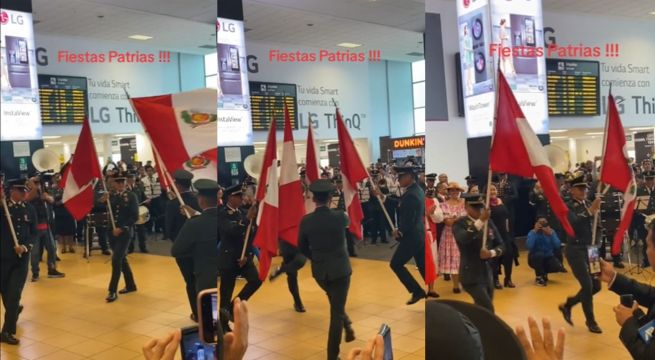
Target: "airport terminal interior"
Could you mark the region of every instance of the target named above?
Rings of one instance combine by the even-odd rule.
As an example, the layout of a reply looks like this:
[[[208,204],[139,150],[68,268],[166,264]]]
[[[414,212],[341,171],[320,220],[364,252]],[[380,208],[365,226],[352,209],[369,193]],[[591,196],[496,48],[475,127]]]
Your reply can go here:
[[[513,0],[3,0],[0,11],[1,122],[0,151],[2,185],[0,358],[9,360],[58,359],[211,359],[330,360],[507,359],[512,360],[655,359],[655,341],[655,9],[653,0]]]

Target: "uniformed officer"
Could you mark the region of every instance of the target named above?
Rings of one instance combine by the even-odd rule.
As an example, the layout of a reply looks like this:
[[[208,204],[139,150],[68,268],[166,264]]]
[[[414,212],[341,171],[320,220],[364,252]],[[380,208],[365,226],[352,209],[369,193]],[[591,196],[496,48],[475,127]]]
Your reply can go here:
[[[432,190],[435,194],[436,192],[436,186],[437,174],[435,173],[431,173],[426,175],[426,192]]]
[[[220,302],[220,307],[231,313],[232,309],[232,296],[237,275],[241,275],[247,282],[236,297],[242,300],[248,300],[262,284],[255,266],[253,262],[252,243],[256,229],[254,222],[257,214],[257,206],[251,206],[247,212],[242,209],[243,199],[242,184],[237,184],[225,189],[225,195],[227,199],[226,204],[219,210],[218,219],[219,239],[220,237],[219,250]],[[245,238],[248,226],[252,221],[252,226],[248,239]],[[245,256],[241,257],[244,241],[247,241]]]
[[[591,333],[603,333],[596,322],[593,311],[593,295],[600,290],[600,281],[589,273],[588,247],[592,246],[592,234],[593,220],[595,213],[599,211],[601,203],[600,195],[591,203],[587,200],[588,185],[586,181],[586,175],[582,173],[576,173],[569,179],[571,199],[567,204],[569,208],[568,218],[574,230],[575,237],[569,239],[566,249],[566,256],[573,274],[580,284],[581,288],[577,294],[568,298],[564,304],[558,306],[568,324],[573,325],[571,318],[571,308],[581,302],[586,319],[586,325]]]
[[[197,320],[196,279],[194,273],[195,266],[192,256],[176,256],[174,255],[176,262],[186,284],[186,291],[191,311],[191,318],[195,321]],[[165,237],[175,242],[181,229],[186,222],[188,218],[180,209],[180,201],[176,198],[167,203],[165,219]],[[174,186],[176,186],[185,204],[189,209],[189,215],[201,210],[196,194],[190,190],[193,173],[180,169],[173,173],[174,181]],[[218,203],[217,195],[218,191],[214,195]],[[215,208],[217,203],[213,204]]]
[[[218,210],[217,206],[218,200],[217,196],[219,187],[216,181],[208,179],[199,179],[194,182],[194,186],[198,191],[197,202],[202,212],[201,214],[185,221],[174,241],[171,253],[179,264],[191,264],[192,278],[196,280],[191,294],[189,288],[187,282],[187,294],[190,300],[196,298],[196,294],[203,290],[216,287],[218,276]],[[192,320],[197,321],[197,308],[192,301]],[[186,282],[188,277],[183,273]],[[183,272],[183,266],[179,267]]]
[[[116,175],[113,179],[114,192],[109,197],[110,205],[112,210],[116,228],[112,228],[109,240],[112,251],[112,273],[108,289],[109,293],[105,301],[110,302],[117,300],[117,289],[121,273],[123,273],[126,286],[118,292],[121,294],[126,294],[137,290],[131,269],[126,258],[130,240],[130,227],[134,225],[138,218],[138,206],[136,195],[126,190],[125,177]],[[106,202],[107,193],[102,197]]]
[[[36,222],[36,213],[32,206],[24,201],[26,189],[24,179],[8,180],[10,190],[9,199],[5,199],[4,188],[0,189],[0,195],[2,202],[6,202],[18,243],[16,247],[3,209],[1,224],[2,224],[0,242],[0,293],[5,309],[5,317],[0,335],[0,342],[15,345],[19,344],[19,340],[15,336],[18,317],[22,309],[20,302],[22,291],[26,281],[33,239],[37,235]]]
[[[345,342],[356,340],[351,320],[346,313],[345,309],[352,271],[346,247],[346,230],[349,221],[345,212],[338,209],[329,209],[328,204],[334,187],[328,180],[317,180],[310,185],[310,190],[313,194],[313,200],[316,205],[316,210],[312,213],[305,215],[301,221],[299,231],[298,245],[301,251],[312,261],[312,275],[320,287],[326,292],[330,305],[330,321],[327,350],[328,360],[338,359],[342,332],[345,328]]]
[[[425,225],[424,221],[425,207],[425,196],[423,191],[419,186],[416,179],[416,167],[412,166],[394,167],[398,177],[399,185],[406,190],[400,200],[398,211],[398,228],[394,230],[393,236],[400,243],[390,261],[390,267],[411,295],[407,305],[413,304],[426,297],[423,287],[414,279],[404,265],[413,257],[422,277],[425,278]]]
[[[644,182],[642,186],[638,187],[636,195],[637,196],[636,205],[636,213],[633,221],[635,224],[634,228],[636,229],[639,239],[644,242],[643,251],[643,261],[642,266],[645,268],[649,266],[646,254],[646,244],[645,246],[647,231],[645,226],[645,218],[650,215],[655,214],[655,171],[651,170],[647,170],[642,173],[644,178]]]
[[[479,194],[465,194],[464,196],[467,216],[457,219],[453,225],[453,233],[461,255],[460,266],[460,280],[465,290],[474,300],[475,304],[494,312],[493,299],[494,288],[493,275],[489,260],[500,256],[505,252],[503,240],[493,222],[489,220],[490,210],[484,209],[484,198]],[[487,229],[488,233],[487,243],[483,245],[485,222],[488,222]]]
[[[136,224],[133,226],[128,253],[133,253],[135,245],[135,240],[138,240],[140,253],[148,253],[146,245],[146,224]],[[137,204],[140,204],[146,200],[145,189],[141,182],[136,183],[136,173],[131,171],[126,172],[127,183],[126,187],[127,191],[134,193],[137,199]]]

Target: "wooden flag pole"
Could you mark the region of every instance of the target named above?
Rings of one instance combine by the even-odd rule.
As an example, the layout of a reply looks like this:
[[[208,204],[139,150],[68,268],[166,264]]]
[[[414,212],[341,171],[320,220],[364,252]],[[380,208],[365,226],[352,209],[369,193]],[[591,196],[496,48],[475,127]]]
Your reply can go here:
[[[2,201],[2,205],[4,212],[5,216],[7,220],[14,244],[15,247],[18,247],[19,245],[11,217],[10,213],[9,212],[7,203],[5,198],[3,196]],[[19,254],[18,254],[19,259],[23,255]],[[1,189],[0,189],[0,191],[5,191]]]

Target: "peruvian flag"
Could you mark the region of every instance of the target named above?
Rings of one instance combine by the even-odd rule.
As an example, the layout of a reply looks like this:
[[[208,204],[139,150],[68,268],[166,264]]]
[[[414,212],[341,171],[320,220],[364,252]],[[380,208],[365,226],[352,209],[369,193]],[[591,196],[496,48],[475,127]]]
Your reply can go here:
[[[337,107],[336,114],[341,172],[342,176],[345,205],[350,220],[349,229],[350,233],[358,239],[362,239],[362,227],[363,213],[356,184],[368,178],[368,174],[365,167],[362,162],[341,116],[339,109]]]
[[[307,144],[305,165],[305,180],[308,185],[317,180],[320,179],[319,160],[317,149],[312,128],[310,125],[308,128]],[[312,213],[315,209],[315,204],[310,196],[309,198],[305,199],[305,213]]]
[[[288,109],[285,104],[284,109],[285,113],[284,140],[281,164],[279,195],[280,200],[279,205],[279,237],[283,240],[297,247],[298,230],[299,224],[305,213],[304,202],[303,189],[298,172],[298,167],[296,159],[294,142],[291,125],[291,121]]]
[[[489,158],[491,171],[511,174],[524,177],[532,177],[536,175],[542,186],[546,197],[553,211],[569,236],[574,236],[574,232],[567,218],[568,209],[560,196],[555,180],[553,171],[548,160],[547,153],[527,121],[508,84],[502,72],[499,69],[498,74],[496,119]]]
[[[218,175],[217,166],[217,126],[216,103],[217,93],[215,89],[200,89],[195,91],[148,97],[132,98],[130,101],[151,141],[152,145],[157,149],[164,167],[170,173],[181,168],[193,173],[195,178],[201,178],[217,180]]]
[[[624,131],[614,99],[610,92],[608,104],[609,106],[606,118],[604,146],[605,150],[603,154],[600,181],[609,185],[623,192],[623,205],[621,211],[621,220],[618,228],[615,234],[612,245],[612,255],[619,255],[625,232],[631,223],[634,211],[636,198],[636,184],[633,171],[629,163]]]
[[[259,207],[257,218],[257,229],[253,244],[261,250],[260,258],[259,275],[260,280],[265,280],[269,272],[272,257],[277,256],[278,242],[278,210],[279,206],[278,201],[278,185],[277,164],[276,125],[274,120],[271,120],[269,134],[257,188],[256,199]]]
[[[91,210],[94,204],[94,186],[96,181],[102,178],[101,171],[88,119],[85,119],[75,150],[74,154],[64,172],[62,179],[64,190],[62,200],[69,213],[78,221],[84,218]]]

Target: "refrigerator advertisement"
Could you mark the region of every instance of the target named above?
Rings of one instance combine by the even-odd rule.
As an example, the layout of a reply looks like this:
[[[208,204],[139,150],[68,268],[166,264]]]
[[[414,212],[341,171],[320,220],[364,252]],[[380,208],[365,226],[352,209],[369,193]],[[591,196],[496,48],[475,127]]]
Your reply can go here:
[[[218,69],[218,97],[217,116],[218,146],[241,146],[252,145],[252,129],[250,107],[250,100],[246,59],[244,28],[242,21],[222,18],[217,18],[217,47]]]
[[[548,134],[547,97],[545,63],[544,55],[537,50],[543,43],[543,27],[541,1],[529,0],[502,1],[474,0],[457,0],[459,45],[461,57],[461,69],[467,132],[468,138],[490,136],[492,132],[495,102],[495,69],[500,68],[505,75],[529,123],[537,134]]]
[[[32,17],[31,13],[0,9],[0,75],[1,97],[0,104],[2,117],[0,135],[1,141],[22,140],[41,140],[41,128],[38,85]]]

